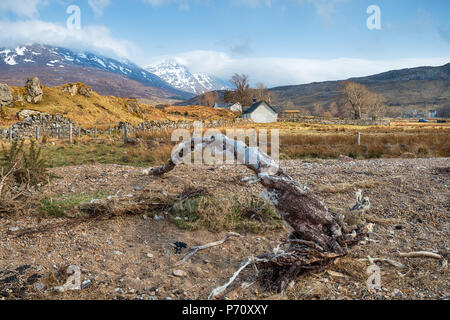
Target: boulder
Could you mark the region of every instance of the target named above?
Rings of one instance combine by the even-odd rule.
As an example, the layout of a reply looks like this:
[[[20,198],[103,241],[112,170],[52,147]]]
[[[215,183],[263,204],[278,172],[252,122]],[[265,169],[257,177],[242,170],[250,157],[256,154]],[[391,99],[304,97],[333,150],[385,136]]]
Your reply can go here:
[[[132,114],[140,118],[144,118],[144,114],[141,108],[137,102],[133,101],[130,102],[125,105],[125,106],[130,114]]]
[[[0,82],[0,108],[3,106],[12,106],[13,104],[13,96],[10,89],[7,84],[1,84]]]
[[[75,96],[75,95],[79,94],[86,97],[90,97],[92,93],[92,89],[89,87],[88,87],[81,83],[77,83],[79,84],[70,84],[66,86],[62,89],[62,92],[65,93],[67,92],[71,94],[71,96]]]
[[[22,110],[16,114],[17,119],[22,120],[26,118],[30,117],[34,115],[38,116],[42,114],[41,112],[36,111],[32,110],[28,110],[24,109],[25,110]]]
[[[78,94],[78,86],[75,84],[62,88],[62,92],[65,93],[67,92],[71,94],[71,96],[76,96],[74,95]]]
[[[86,97],[90,97],[92,93],[92,89],[88,87],[84,87],[84,86],[80,88],[79,89],[79,94],[82,95]]]
[[[35,77],[31,78],[29,78],[26,83],[27,92],[28,94],[26,97],[27,102],[36,104],[40,102],[42,100],[43,96],[43,91],[40,82],[39,78]]]

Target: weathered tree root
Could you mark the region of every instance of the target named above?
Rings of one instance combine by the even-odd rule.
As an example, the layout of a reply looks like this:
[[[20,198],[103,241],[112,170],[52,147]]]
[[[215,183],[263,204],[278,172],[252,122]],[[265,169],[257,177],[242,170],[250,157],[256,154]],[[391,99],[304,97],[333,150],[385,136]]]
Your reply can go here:
[[[241,235],[233,232],[230,232],[226,234],[224,238],[218,241],[208,243],[204,245],[192,247],[191,250],[182,260],[174,265],[178,266],[184,263],[189,260],[192,256],[196,254],[198,251],[203,250],[220,245],[226,242],[229,238],[234,237],[242,237]]]
[[[280,250],[253,258],[253,260],[261,270],[270,287],[282,291],[289,281],[296,278],[301,272],[312,270],[323,267],[337,257],[345,255],[348,247],[358,242],[365,235],[361,227],[351,235],[344,234],[338,220],[317,197],[299,183],[285,173],[273,159],[257,148],[250,148],[243,142],[230,139],[220,133],[203,139],[194,139],[179,144],[176,148],[171,159],[164,166],[150,170],[145,170],[144,173],[159,176],[172,171],[183,158],[198,148],[210,148],[217,154],[224,154],[233,155],[234,159],[251,169],[257,176],[259,181],[265,188],[264,197],[278,209],[283,219],[292,227],[293,231],[284,245],[288,247],[284,250]]]

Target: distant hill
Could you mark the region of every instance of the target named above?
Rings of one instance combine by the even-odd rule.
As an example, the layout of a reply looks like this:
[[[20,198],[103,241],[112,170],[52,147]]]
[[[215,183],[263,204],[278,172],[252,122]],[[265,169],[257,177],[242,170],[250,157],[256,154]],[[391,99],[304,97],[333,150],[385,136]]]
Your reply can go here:
[[[112,95],[124,97],[134,97],[157,101],[172,99],[187,99],[194,95],[175,88],[157,76],[126,60],[121,61],[88,52],[76,52],[65,48],[34,44],[12,48],[6,48],[0,49],[0,81],[13,86],[23,86],[28,77],[37,76],[45,86],[55,86],[63,83],[76,82],[80,81],[90,86],[96,91],[104,95]]]
[[[431,105],[450,105],[450,63],[443,66],[437,67],[422,67],[390,71],[383,73],[366,77],[352,78],[347,80],[366,85],[369,90],[382,94],[387,98],[387,104],[390,106],[397,106],[404,107],[412,105],[420,106]],[[330,81],[299,85],[277,87],[269,89],[273,94],[272,104],[282,109],[298,110],[311,107],[316,103],[326,106],[330,105],[333,101],[337,101],[339,97],[342,84],[345,80],[340,81]],[[182,105],[198,104],[200,100],[198,96],[180,103]],[[217,91],[222,100],[225,91]]]
[[[387,99],[387,104],[391,106],[406,106],[413,105],[420,106],[436,104],[437,105],[445,104],[450,102],[450,63],[440,67],[422,67],[392,71],[366,77],[352,78],[347,80],[365,85],[370,90],[384,95]],[[326,106],[330,104],[338,99],[343,81],[327,81],[302,85],[278,87],[270,89],[274,94],[273,105],[285,106],[289,109],[294,109],[306,107],[310,107],[316,103]]]
[[[24,110],[31,110],[65,117],[84,127],[103,126],[109,124],[117,125],[120,121],[136,125],[146,121],[158,121],[169,120],[173,121],[186,120],[202,120],[233,119],[237,116],[228,110],[215,110],[211,108],[194,106],[181,109],[168,106],[162,110],[139,102],[135,99],[101,95],[91,90],[84,83],[73,83],[50,87],[43,86],[43,96],[41,101],[36,104],[28,102],[25,98],[27,93],[26,87],[9,87],[13,97],[13,105],[3,106],[0,118],[0,129],[3,123],[7,123],[3,127],[8,126],[14,122],[18,122],[17,114]],[[82,92],[81,88],[88,89]]]

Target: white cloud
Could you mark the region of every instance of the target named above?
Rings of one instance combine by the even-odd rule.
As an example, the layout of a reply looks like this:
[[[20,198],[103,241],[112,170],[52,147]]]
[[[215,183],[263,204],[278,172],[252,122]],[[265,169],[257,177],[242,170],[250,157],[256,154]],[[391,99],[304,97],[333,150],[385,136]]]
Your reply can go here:
[[[130,53],[137,49],[131,42],[114,38],[110,33],[108,28],[101,26],[91,26],[85,27],[80,30],[69,30],[64,26],[53,23],[36,20],[27,20],[25,21],[0,21],[0,43],[2,47],[10,47],[25,44],[30,44],[35,43],[51,45],[83,50],[89,50],[106,55],[117,57],[130,58]]]
[[[154,7],[161,7],[161,6],[174,4],[178,6],[180,10],[189,10],[192,4],[201,5],[212,5],[215,1],[207,0],[141,0],[145,3],[149,4]],[[264,6],[270,8],[271,8],[272,4],[272,0],[227,0],[233,5],[241,5],[253,8]]]
[[[38,6],[46,3],[49,1],[41,0],[29,0],[25,1],[21,0],[0,0],[0,13],[7,12],[12,12],[20,16],[26,17],[30,18],[38,15]]]
[[[90,6],[93,10],[95,15],[100,16],[102,16],[105,8],[111,5],[111,0],[88,0],[89,7]]]
[[[242,5],[247,6],[253,8],[255,8],[263,6],[270,8],[271,8],[272,4],[272,1],[270,0],[232,0],[232,3],[235,5]]]
[[[333,16],[336,12],[336,6],[341,3],[348,1],[346,0],[297,0],[297,2],[301,5],[307,3],[314,6],[316,11],[316,14],[325,21],[326,24],[329,25],[333,24]]]
[[[367,76],[391,70],[421,66],[439,66],[450,62],[450,57],[422,59],[374,60],[342,58],[325,60],[305,59],[267,58],[252,58],[236,59],[232,58],[226,53],[214,51],[193,51],[170,56],[159,57],[153,63],[169,58],[187,66],[194,72],[206,72],[226,80],[231,78],[234,73],[244,73],[249,75],[252,83],[262,82],[268,86],[290,85],[324,81],[339,80],[347,79],[352,77]]]
[[[159,7],[165,5],[174,4],[178,5],[179,9],[182,10],[188,10],[190,9],[190,5],[193,1],[194,2],[198,4],[201,3],[209,3],[209,0],[141,0],[145,3],[149,4],[153,7]]]

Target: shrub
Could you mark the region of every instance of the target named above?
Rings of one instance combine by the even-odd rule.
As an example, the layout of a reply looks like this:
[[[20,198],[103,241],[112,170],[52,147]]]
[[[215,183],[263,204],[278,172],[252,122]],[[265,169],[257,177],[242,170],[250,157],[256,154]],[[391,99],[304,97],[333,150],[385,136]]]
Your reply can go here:
[[[32,188],[48,181],[48,176],[46,168],[46,162],[41,157],[41,150],[36,148],[33,141],[26,152],[24,149],[24,141],[14,141],[8,149],[2,144],[3,154],[3,158],[0,159],[0,216],[7,213],[16,212],[23,209],[27,202],[30,201],[30,197],[25,197],[28,192]]]

